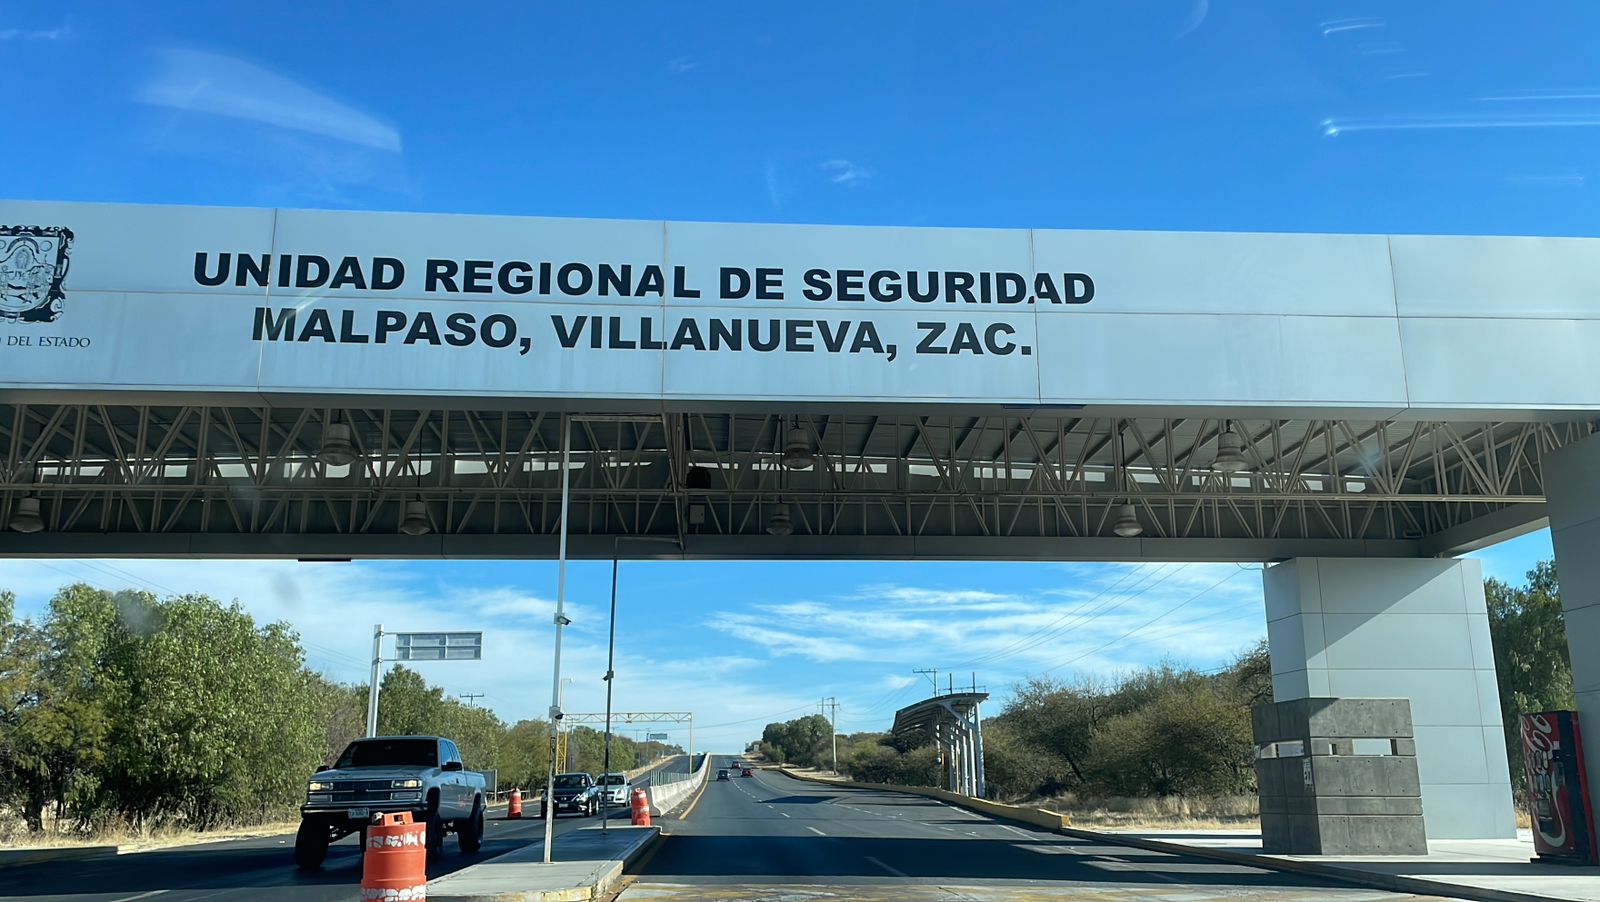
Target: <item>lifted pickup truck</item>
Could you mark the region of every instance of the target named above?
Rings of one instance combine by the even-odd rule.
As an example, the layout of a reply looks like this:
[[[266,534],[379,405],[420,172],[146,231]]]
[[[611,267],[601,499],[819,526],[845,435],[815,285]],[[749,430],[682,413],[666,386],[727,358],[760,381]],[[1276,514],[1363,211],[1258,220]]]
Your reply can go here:
[[[455,743],[441,737],[401,736],[357,739],[347,747],[332,766],[311,776],[295,846],[295,861],[302,870],[320,867],[331,842],[358,831],[364,838],[372,814],[410,811],[415,822],[427,824],[427,850],[431,858],[442,850],[445,832],[456,832],[462,852],[471,853],[480,849],[484,831],[485,781],[481,774],[465,770]]]

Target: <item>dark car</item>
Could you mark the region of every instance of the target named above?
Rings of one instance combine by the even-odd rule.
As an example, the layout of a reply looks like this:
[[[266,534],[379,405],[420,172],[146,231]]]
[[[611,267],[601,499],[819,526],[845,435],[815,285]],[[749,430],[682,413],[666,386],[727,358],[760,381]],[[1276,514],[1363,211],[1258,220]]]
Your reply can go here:
[[[566,773],[555,776],[553,814],[558,815],[564,811],[589,816],[599,812],[601,788],[589,773]],[[541,817],[545,814],[545,805],[541,802]]]
[[[742,770],[741,777],[753,777],[753,773],[752,769],[747,767]]]
[[[730,779],[729,771],[726,769],[718,769],[716,776],[716,780],[721,781],[726,781]]]

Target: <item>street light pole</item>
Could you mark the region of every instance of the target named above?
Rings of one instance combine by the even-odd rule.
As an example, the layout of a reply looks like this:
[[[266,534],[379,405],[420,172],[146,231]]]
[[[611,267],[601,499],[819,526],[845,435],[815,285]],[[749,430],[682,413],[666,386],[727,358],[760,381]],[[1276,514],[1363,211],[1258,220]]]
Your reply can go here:
[[[570,621],[564,613],[570,492],[570,420],[568,414],[562,414],[560,423],[561,435],[561,491],[558,551],[558,581],[556,607],[554,618],[555,632],[554,639],[551,718],[552,723],[547,784],[542,806],[545,818],[543,863],[551,863],[554,835],[554,791],[557,737],[561,715],[561,658],[563,629]]]
[[[609,774],[611,767],[613,684],[617,594],[619,566],[619,537],[614,537],[613,546],[613,565],[610,604],[607,670],[604,677],[606,685],[606,701],[603,774]],[[608,832],[609,818],[609,791],[602,793],[602,833]]]

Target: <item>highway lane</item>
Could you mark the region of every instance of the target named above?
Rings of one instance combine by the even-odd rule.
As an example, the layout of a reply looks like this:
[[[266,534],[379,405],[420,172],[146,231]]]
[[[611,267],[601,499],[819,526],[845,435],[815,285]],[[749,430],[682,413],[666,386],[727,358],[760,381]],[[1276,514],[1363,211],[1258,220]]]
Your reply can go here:
[[[758,769],[754,777],[711,783],[686,819],[667,823],[670,835],[630,881],[617,902],[697,900],[849,899],[882,902],[909,900],[1028,900],[1070,897],[1094,900],[1183,899],[1192,902],[1214,898],[1246,902],[1311,899],[1321,902],[1375,902],[1417,898],[1254,868],[1078,840],[1036,828],[1003,822],[919,796],[825,786]]]
[[[0,899],[36,902],[133,902],[138,898],[156,902],[345,902],[356,897],[361,873],[361,851],[355,835],[333,844],[322,870],[299,872],[292,862],[293,833],[210,843],[76,861],[50,862],[0,869]],[[503,806],[490,811],[482,850],[472,855],[461,854],[454,836],[447,836],[444,855],[427,869],[431,879],[543,839],[544,825],[535,802],[525,808],[528,818],[507,820]],[[555,820],[557,834],[599,824],[599,819],[564,815]],[[661,769],[678,773],[687,770],[687,757],[679,756]],[[612,822],[626,821],[630,814],[626,807],[611,812]],[[648,786],[648,774],[634,785]]]

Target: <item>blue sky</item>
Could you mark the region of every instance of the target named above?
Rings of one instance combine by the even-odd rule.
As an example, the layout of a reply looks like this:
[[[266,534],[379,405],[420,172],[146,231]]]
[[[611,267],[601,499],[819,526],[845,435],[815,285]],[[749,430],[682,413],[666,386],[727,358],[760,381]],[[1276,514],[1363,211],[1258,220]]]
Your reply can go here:
[[[604,16],[580,5],[319,4],[314,11],[151,2],[134,4],[0,3],[0,57],[14,77],[9,134],[0,156],[0,197],[669,219],[967,226],[1596,235],[1600,208],[1592,200],[1600,110],[1600,66],[1592,49],[1600,8],[1590,3],[1547,4],[1536,17],[1491,4],[1230,3],[804,4],[612,4]],[[752,720],[708,731],[718,743],[742,742],[770,715],[803,713],[816,696],[839,695],[844,727],[871,728],[914,692],[913,667],[955,668],[998,691],[1028,672],[1104,672],[1170,656],[1211,668],[1261,635],[1259,575],[1234,565],[1133,566],[830,563],[826,564],[625,564],[620,706],[697,709],[703,725]],[[548,563],[305,564],[124,562],[0,562],[0,578],[33,607],[67,579],[234,596],[263,618],[287,617],[302,629],[316,665],[343,679],[361,678],[371,622],[409,628],[486,624],[493,632],[484,665],[436,665],[427,674],[455,691],[480,691],[508,718],[541,712],[548,696],[548,615],[555,577]],[[598,707],[607,565],[575,567],[571,707]],[[1541,532],[1486,554],[1490,573],[1515,579],[1550,547]]]

